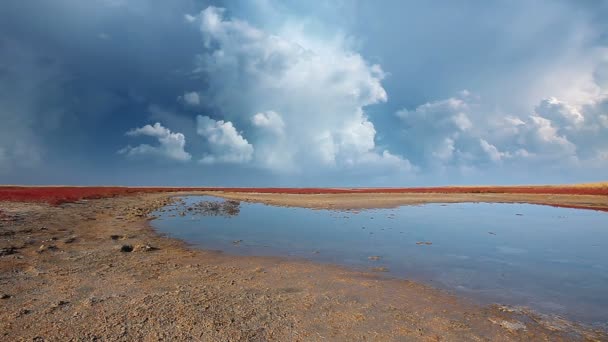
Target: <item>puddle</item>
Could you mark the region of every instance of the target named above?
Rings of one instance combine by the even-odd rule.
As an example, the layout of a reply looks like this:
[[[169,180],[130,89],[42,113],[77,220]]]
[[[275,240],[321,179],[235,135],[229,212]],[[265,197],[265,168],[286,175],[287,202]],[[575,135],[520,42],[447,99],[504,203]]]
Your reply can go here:
[[[204,196],[183,197],[183,202],[169,206],[152,214],[160,218],[151,222],[158,231],[204,249],[221,250],[230,254],[297,257],[315,261],[334,263],[367,270],[382,270],[383,274],[419,281],[485,303],[498,303],[510,305],[524,305],[542,313],[556,314],[589,324],[605,325],[608,320],[608,213],[524,204],[488,204],[484,203],[432,204],[386,209],[336,211],[268,206],[263,204],[236,202],[227,203],[222,199]]]

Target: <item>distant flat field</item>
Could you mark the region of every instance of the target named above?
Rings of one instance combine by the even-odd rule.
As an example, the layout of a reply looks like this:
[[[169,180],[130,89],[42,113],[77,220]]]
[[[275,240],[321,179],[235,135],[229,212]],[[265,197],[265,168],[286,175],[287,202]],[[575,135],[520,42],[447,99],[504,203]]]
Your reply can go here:
[[[0,201],[25,202],[46,202],[54,205],[86,199],[96,199],[136,194],[168,192],[175,193],[202,193],[239,200],[261,202],[270,204],[319,208],[356,208],[389,207],[408,204],[470,202],[497,202],[542,204],[565,207],[601,210],[608,211],[608,182],[565,185],[509,186],[460,186],[393,188],[260,188],[192,187],[90,187],[64,186],[0,186]]]

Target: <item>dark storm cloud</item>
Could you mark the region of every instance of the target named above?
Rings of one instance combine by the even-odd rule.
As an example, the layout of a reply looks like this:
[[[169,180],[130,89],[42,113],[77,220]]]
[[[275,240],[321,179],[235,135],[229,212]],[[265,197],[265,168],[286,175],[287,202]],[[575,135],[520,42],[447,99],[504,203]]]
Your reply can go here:
[[[2,47],[0,59],[3,94],[3,136],[17,135],[46,163],[53,163],[53,157],[70,160],[73,154],[96,155],[89,162],[113,159],[115,150],[125,131],[136,126],[144,124],[150,103],[175,106],[175,98],[193,83],[201,84],[190,76],[193,57],[201,48],[198,32],[185,25],[183,14],[205,5],[188,2],[163,2],[153,6],[147,1],[45,1],[29,2],[11,0],[3,2],[0,14],[0,43]],[[19,158],[14,152],[8,151],[14,158]],[[13,163],[12,167],[23,163]]]

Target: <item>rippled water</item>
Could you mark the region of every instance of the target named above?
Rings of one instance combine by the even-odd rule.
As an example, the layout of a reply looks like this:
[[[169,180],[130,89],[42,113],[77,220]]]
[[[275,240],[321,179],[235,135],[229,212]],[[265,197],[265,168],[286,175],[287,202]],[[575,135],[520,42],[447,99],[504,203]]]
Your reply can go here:
[[[299,257],[311,260],[386,271],[388,275],[420,281],[485,303],[494,302],[512,305],[526,305],[540,312],[556,314],[587,323],[607,324],[608,320],[608,213],[522,204],[436,204],[356,211],[335,211],[280,207],[251,203],[234,203],[225,210],[206,201],[221,202],[225,200],[209,197],[191,196],[183,198],[184,203],[169,206],[154,214],[160,218],[152,222],[154,227],[161,232],[204,249],[221,250],[231,254]],[[206,203],[202,210],[185,210],[200,202]]]

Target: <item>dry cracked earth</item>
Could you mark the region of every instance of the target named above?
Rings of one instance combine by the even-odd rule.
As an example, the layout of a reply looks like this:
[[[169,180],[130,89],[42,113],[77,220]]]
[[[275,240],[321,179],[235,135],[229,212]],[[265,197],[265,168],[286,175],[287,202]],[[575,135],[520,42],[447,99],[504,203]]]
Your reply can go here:
[[[496,305],[483,307],[421,284],[335,266],[278,258],[229,256],[218,252],[191,249],[182,242],[158,235],[148,224],[148,213],[172,201],[169,193],[140,195],[85,201],[54,206],[39,204],[0,202],[0,341],[361,341],[608,341],[606,332],[580,326],[562,319],[540,315],[521,308],[512,308]]]

